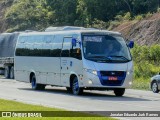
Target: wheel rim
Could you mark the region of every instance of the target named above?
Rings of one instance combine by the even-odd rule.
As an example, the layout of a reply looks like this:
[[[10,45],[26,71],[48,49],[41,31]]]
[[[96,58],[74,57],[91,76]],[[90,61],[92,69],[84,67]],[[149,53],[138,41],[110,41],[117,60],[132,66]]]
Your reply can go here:
[[[154,82],[152,85],[152,91],[155,92],[156,92],[158,88],[157,83]]]
[[[74,80],[73,87],[73,93],[76,94],[79,92],[79,87],[78,80]]]
[[[35,79],[32,79],[32,88],[35,88],[36,87],[36,83]]]

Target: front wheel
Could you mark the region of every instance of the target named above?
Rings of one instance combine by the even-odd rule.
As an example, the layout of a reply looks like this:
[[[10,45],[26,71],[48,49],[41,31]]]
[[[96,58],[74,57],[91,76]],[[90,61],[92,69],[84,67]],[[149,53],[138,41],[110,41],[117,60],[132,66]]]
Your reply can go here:
[[[115,91],[114,92],[116,96],[123,96],[125,92],[125,88],[117,88],[113,90]]]
[[[33,90],[44,90],[45,89],[45,85],[41,84],[37,84],[35,75],[32,76],[31,85]]]
[[[75,95],[81,95],[83,92],[83,88],[80,88],[79,86],[78,79],[79,78],[75,77],[72,83],[72,93]]]
[[[158,85],[156,81],[155,80],[152,84],[151,88],[153,92],[154,93],[158,93],[159,92]]]

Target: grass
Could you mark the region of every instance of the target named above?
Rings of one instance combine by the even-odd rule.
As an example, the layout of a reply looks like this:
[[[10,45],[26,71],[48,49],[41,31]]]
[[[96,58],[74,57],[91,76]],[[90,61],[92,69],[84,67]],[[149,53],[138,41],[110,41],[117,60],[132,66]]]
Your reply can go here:
[[[68,116],[68,113],[72,115],[76,116],[74,117],[51,117],[35,118],[24,118],[26,117],[22,118],[0,118],[2,120],[38,120],[36,119],[41,120],[54,120],[52,119],[61,120],[82,120],[80,119],[87,120],[116,120],[112,118],[105,117],[94,115],[92,115],[85,113],[69,112],[69,111],[64,112],[64,110],[55,108],[43,107],[45,106],[32,105],[21,103],[13,101],[5,100],[0,99],[0,111],[21,111],[19,112],[26,111],[56,111],[57,113],[59,112],[63,112],[64,115],[62,116],[66,116],[65,114],[67,113]],[[54,112],[53,114],[55,115],[56,113]],[[78,116],[80,117],[75,117]],[[84,117],[81,117],[82,116]]]
[[[146,90],[150,90],[150,78],[146,78],[140,77],[142,78],[137,78],[133,80],[132,90],[133,89]]]

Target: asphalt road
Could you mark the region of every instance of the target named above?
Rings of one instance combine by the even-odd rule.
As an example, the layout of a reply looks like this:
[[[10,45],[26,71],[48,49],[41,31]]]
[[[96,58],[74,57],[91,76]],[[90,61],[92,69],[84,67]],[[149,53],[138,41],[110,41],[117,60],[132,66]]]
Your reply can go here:
[[[22,102],[27,103],[41,105],[52,107],[60,108],[73,111],[160,111],[160,94],[155,94],[150,91],[133,90],[129,89],[128,89],[123,97],[115,97],[114,93],[111,91],[85,91],[85,93],[81,96],[75,96],[71,94],[67,93],[66,89],[64,88],[60,88],[47,86],[45,91],[36,91],[32,90],[30,84],[16,81],[14,80],[9,80],[1,78],[0,81],[0,98],[5,99],[13,100]],[[146,120],[146,118],[124,118],[127,119],[133,119],[137,120],[138,119],[142,119]],[[154,120],[156,119],[158,120],[158,118],[149,118]]]

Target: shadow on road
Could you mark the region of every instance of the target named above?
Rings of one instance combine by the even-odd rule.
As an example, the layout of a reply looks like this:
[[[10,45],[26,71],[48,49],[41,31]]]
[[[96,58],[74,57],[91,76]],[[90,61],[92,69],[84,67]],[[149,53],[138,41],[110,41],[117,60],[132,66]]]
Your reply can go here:
[[[61,95],[65,95],[66,97],[70,97],[85,98],[85,99],[87,98],[93,100],[99,100],[114,101],[154,101],[146,98],[141,98],[141,96],[129,96],[128,94],[124,94],[124,96],[122,97],[117,97],[114,95],[115,94],[109,91],[101,91],[103,92],[99,91],[98,94],[96,90],[96,92],[92,91],[87,91],[85,90],[83,94],[84,95],[76,96],[70,93],[68,93],[66,89],[63,89],[59,88],[61,89],[56,88],[52,87],[54,88],[48,88],[43,91],[38,91],[38,90],[36,91],[29,88],[19,88],[20,90],[35,91],[33,92],[43,93],[56,94]]]

